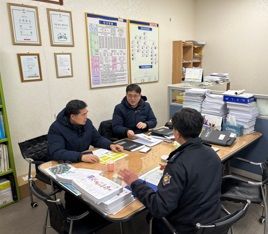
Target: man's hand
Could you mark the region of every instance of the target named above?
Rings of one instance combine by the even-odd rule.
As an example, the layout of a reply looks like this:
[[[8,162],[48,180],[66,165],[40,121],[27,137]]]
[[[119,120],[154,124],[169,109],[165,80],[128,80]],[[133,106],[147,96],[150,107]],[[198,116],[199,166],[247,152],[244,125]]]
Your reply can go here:
[[[119,171],[119,175],[122,179],[124,181],[129,185],[131,185],[134,181],[138,180],[138,176],[134,173],[131,171],[127,169],[124,169]]]
[[[83,154],[81,158],[82,163],[83,162],[94,163],[99,162],[99,158],[96,156],[92,154]]]
[[[132,130],[128,130],[127,132],[127,136],[128,138],[132,138],[136,135],[135,134]]]
[[[122,152],[124,148],[120,145],[118,144],[111,144],[110,147],[111,150],[115,152]]]
[[[147,124],[143,122],[140,122],[135,126],[139,129],[145,129],[147,126]]]

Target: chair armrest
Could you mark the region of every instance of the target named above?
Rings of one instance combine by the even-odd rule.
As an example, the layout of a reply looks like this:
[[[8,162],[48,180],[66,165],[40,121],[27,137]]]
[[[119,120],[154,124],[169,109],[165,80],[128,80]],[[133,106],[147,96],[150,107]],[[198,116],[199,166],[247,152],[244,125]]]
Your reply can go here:
[[[225,175],[227,176],[223,176],[222,179],[222,180],[227,179],[232,179],[237,180],[241,182],[243,182],[256,186],[260,186],[264,183],[262,182],[258,182],[247,180],[243,178],[237,176],[231,175]]]
[[[262,163],[258,163],[256,162],[250,161],[246,159],[238,157],[234,157],[234,159],[247,163],[249,163],[249,164],[262,167]]]
[[[87,211],[79,215],[73,216],[68,216],[67,219],[71,221],[81,220],[82,219],[88,215],[89,215],[89,211]]]

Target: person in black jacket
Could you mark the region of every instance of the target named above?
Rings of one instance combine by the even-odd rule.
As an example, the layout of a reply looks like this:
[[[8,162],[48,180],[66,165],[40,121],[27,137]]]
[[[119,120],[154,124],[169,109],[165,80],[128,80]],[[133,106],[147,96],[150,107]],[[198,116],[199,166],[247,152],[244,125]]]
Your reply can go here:
[[[122,146],[113,143],[109,140],[101,136],[87,117],[88,112],[86,103],[80,100],[73,100],[68,102],[66,106],[58,115],[56,121],[53,122],[48,131],[48,152],[50,160],[77,162],[83,161],[84,162],[94,163],[99,161],[98,157],[87,151],[90,145],[100,148],[110,149],[116,152],[124,150]],[[86,204],[70,193],[66,192],[65,195],[65,204],[70,213],[74,215],[79,214],[89,209]],[[97,213],[93,215],[97,218]]]
[[[109,140],[101,136],[93,125],[91,121],[87,117],[88,112],[86,103],[80,100],[73,100],[68,102],[66,106],[58,115],[56,120],[50,127],[48,133],[48,148],[50,160],[60,160],[74,162],[80,162],[80,161],[93,163],[98,161],[98,157],[94,156],[91,152],[87,153],[83,152],[88,150],[90,145],[100,148],[110,149],[116,152],[123,150],[122,146],[113,143]]]
[[[222,169],[221,160],[212,148],[203,144],[200,138],[198,137],[202,128],[203,118],[199,112],[190,108],[183,108],[174,115],[172,119],[174,136],[176,141],[180,143],[180,147],[170,153],[167,164],[164,170],[163,175],[157,187],[156,192],[146,185],[146,182],[138,179],[137,175],[126,169],[120,171],[119,174],[126,183],[130,185],[133,192],[137,197],[148,209],[151,215],[156,218],[153,227],[154,233],[170,233],[166,230],[166,226],[161,222],[161,217],[166,217],[180,234],[186,234],[196,233],[195,224],[199,222],[206,223],[218,219],[220,216],[221,206],[220,201],[221,187]]]
[[[136,84],[129,84],[126,89],[126,95],[123,99],[120,104],[116,105],[114,110],[112,122],[113,132],[116,137],[121,138],[126,138],[124,137],[132,138],[137,133],[147,132],[149,128],[153,128],[156,126],[157,122],[156,118],[149,103],[147,102],[147,98],[141,95],[141,88]]]

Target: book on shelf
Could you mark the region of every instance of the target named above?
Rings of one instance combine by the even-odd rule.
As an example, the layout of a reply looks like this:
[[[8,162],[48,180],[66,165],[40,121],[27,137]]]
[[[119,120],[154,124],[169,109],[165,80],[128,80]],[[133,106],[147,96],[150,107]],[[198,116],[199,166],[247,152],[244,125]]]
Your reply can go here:
[[[4,124],[2,111],[0,111],[0,139],[2,139],[6,138],[5,131],[5,129]]]
[[[11,188],[11,184],[9,180],[5,179],[0,179],[0,206],[13,202],[12,192]]]
[[[136,151],[142,148],[143,146],[144,148],[144,144],[136,142],[135,142],[132,140],[125,138],[126,139],[122,139],[115,142],[115,143],[120,145],[124,147],[124,150],[131,151]]]
[[[8,170],[10,168],[9,165],[9,159],[7,145],[5,144],[0,144],[0,172],[4,172]]]
[[[151,147],[156,145],[162,142],[162,139],[157,139],[142,133],[140,134],[135,134],[135,138],[136,139],[132,140],[143,145],[145,145]]]

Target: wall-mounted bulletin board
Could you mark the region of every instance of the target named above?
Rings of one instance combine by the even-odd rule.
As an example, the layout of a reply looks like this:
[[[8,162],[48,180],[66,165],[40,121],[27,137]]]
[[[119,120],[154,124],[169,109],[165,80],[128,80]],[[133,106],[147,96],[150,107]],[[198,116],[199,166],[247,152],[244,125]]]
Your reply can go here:
[[[130,20],[129,23],[130,48],[130,55],[131,77],[131,83],[137,83],[154,82],[158,81],[159,65],[159,54],[158,50],[159,44],[159,28],[158,24],[154,23],[150,23]]]
[[[86,13],[86,19],[87,33],[88,43],[87,43],[89,59],[90,83],[91,88],[105,87],[110,86],[124,85],[128,84],[129,75],[128,68],[128,50],[127,43],[128,27],[127,20],[118,18],[103,16],[94,14]]]

